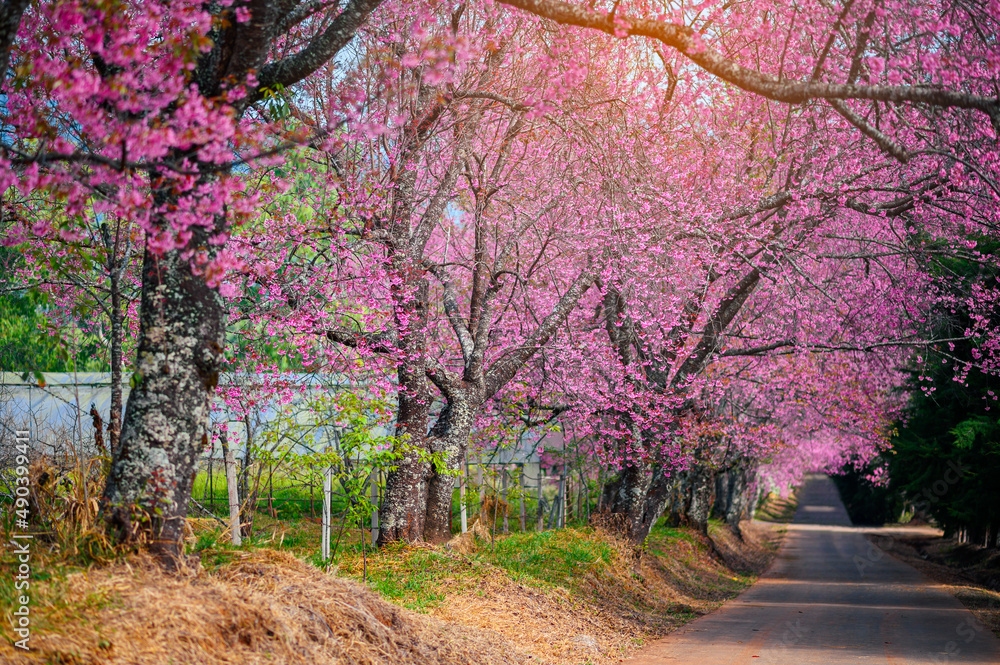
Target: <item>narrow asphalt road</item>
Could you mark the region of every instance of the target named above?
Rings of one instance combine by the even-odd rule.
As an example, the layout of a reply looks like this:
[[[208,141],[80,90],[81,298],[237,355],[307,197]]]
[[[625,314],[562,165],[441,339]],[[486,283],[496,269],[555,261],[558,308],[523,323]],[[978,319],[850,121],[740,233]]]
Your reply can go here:
[[[824,476],[811,476],[801,490],[798,510],[774,566],[753,587],[715,612],[690,623],[625,661],[630,665],[733,665],[835,665],[865,663],[909,664],[978,663],[1000,665],[1000,641],[953,597],[913,568],[894,559],[870,543],[860,530],[853,528],[832,480]]]

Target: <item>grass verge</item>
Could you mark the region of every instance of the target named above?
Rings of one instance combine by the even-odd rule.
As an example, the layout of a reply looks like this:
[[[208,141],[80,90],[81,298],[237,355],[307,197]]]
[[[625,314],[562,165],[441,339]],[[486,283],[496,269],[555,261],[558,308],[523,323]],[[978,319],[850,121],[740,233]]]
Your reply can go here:
[[[323,568],[311,565],[320,526],[309,520],[262,520],[255,540],[239,549],[227,545],[214,520],[193,520],[189,547],[201,560],[180,575],[166,575],[140,557],[76,568],[54,551],[37,550],[32,581],[32,654],[13,650],[9,625],[13,591],[1,585],[0,661],[7,663],[302,663],[352,662],[363,663],[611,663],[691,619],[708,612],[752,583],[774,555],[778,528],[760,523],[744,524],[744,541],[736,540],[722,524],[711,525],[712,546],[698,531],[657,526],[641,551],[590,527],[518,534],[479,541],[474,551],[463,553],[444,547],[398,546],[362,551],[359,530],[345,530],[337,559]]]

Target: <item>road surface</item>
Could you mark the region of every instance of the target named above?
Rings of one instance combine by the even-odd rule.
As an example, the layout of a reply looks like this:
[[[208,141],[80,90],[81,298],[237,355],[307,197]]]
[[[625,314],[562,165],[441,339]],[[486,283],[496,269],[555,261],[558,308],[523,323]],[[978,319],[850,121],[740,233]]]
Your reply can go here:
[[[853,528],[833,483],[825,476],[811,476],[801,490],[798,509],[774,566],[753,587],[715,612],[690,623],[625,661],[630,665],[797,665],[986,663],[1000,665],[1000,641],[953,597],[913,568],[894,559],[870,543],[860,529]]]

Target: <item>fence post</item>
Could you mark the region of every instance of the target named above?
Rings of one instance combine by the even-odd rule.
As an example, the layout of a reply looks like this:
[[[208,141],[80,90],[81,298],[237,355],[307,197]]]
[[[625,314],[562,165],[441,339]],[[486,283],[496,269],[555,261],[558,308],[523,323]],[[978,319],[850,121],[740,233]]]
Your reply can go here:
[[[268,494],[268,506],[270,515],[272,518],[276,518],[276,511],[273,504],[273,462],[269,462],[269,474],[268,487],[269,485]]]
[[[213,477],[214,471],[213,467],[214,447],[214,438],[212,441],[212,449],[209,457],[208,466],[208,476],[203,495],[203,502],[208,504],[210,510],[214,510],[214,498]]]
[[[542,482],[542,476],[541,465],[539,464],[537,475],[537,531],[544,531],[543,491]]]
[[[508,505],[508,483],[507,466],[505,463],[501,468],[502,501],[504,505],[504,509],[502,527],[503,533],[506,534],[509,532]]]
[[[323,496],[322,519],[321,554],[322,561],[328,561],[330,557],[331,519],[331,489],[332,483],[331,470],[328,466],[324,471],[323,480]]]
[[[372,507],[371,522],[371,534],[373,546],[377,542],[379,535],[379,517],[378,513],[379,505],[379,472],[378,468],[373,468],[370,477],[371,503]]]
[[[526,517],[525,494],[525,482],[524,463],[520,463],[518,467],[519,499],[520,508],[519,513],[519,525],[522,532],[526,531]]]
[[[558,517],[557,528],[565,528],[567,502],[567,485],[565,472],[565,468],[561,471],[559,480],[560,506]]]
[[[480,463],[477,467],[477,479],[479,486],[479,509],[481,512],[484,501],[485,501],[486,491],[484,480],[484,466],[482,463],[482,459],[480,459]]]
[[[467,462],[463,465],[459,488],[460,500],[461,533],[466,533],[468,529],[467,518],[466,495],[466,487],[468,472],[468,464]]]
[[[237,481],[236,464],[233,452],[228,445],[226,431],[220,431],[220,439],[223,450],[226,473],[229,508],[229,520],[232,542],[236,546],[242,545],[239,495]]]

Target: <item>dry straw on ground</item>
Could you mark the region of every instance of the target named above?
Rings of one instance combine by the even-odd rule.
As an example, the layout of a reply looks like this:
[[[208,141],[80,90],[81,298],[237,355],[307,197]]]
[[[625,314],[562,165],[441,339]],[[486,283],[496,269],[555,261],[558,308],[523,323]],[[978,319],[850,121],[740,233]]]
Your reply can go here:
[[[69,608],[89,604],[95,596],[109,600],[89,617],[65,616],[61,622],[56,609],[45,621],[58,629],[37,631],[31,638],[32,653],[24,655],[7,644],[0,645],[0,663],[143,664],[240,664],[268,663],[301,664],[501,664],[523,662],[509,645],[413,613],[386,602],[356,583],[329,576],[286,553],[265,550],[249,553],[212,574],[167,575],[143,559],[69,576],[63,599]]]
[[[740,588],[731,568],[708,555],[696,538],[674,540],[660,556],[642,554],[598,531],[579,535],[614,545],[616,562],[586,574],[585,583],[575,593],[559,587],[542,589],[519,584],[500,568],[486,565],[472,581],[440,580],[445,599],[427,617],[390,604],[358,584],[325,573],[286,553],[270,550],[233,553],[235,560],[211,571],[195,570],[169,575],[142,558],[69,575],[64,581],[50,580],[59,590],[37,596],[52,601],[36,608],[31,654],[15,651],[8,640],[0,640],[0,663],[125,664],[231,664],[280,663],[289,665],[358,664],[409,664],[610,663],[633,651],[645,640],[659,637],[690,618],[710,611]],[[774,531],[765,525],[748,526],[744,543],[717,532],[715,549],[727,558],[739,558],[742,569],[765,566],[773,549]]]
[[[605,664],[616,662],[649,640],[659,638],[692,618],[710,612],[734,594],[734,572],[729,566],[708,556],[703,545],[687,540],[676,540],[659,557],[648,553],[638,556],[630,546],[599,533],[593,535],[615,546],[616,560],[613,565],[588,579],[586,593],[573,594],[564,589],[541,590],[520,584],[498,569],[489,569],[471,589],[457,581],[446,592],[447,600],[431,611],[433,616],[497,633],[513,642],[537,662]],[[730,565],[742,571],[759,574],[772,562],[777,534],[773,525],[744,523],[744,540],[740,542],[724,529],[714,534],[716,547]]]

